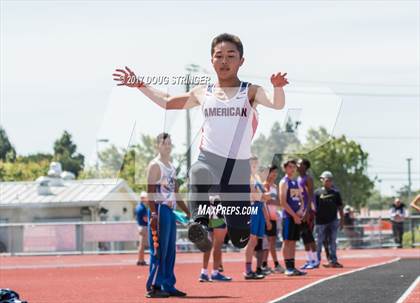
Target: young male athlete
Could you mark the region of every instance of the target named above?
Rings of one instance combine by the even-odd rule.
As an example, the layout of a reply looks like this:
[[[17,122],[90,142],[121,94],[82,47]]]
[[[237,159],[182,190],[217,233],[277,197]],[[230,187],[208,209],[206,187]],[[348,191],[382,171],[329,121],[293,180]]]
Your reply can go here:
[[[299,276],[307,274],[295,268],[295,257],[296,241],[298,241],[300,237],[300,226],[302,222],[303,214],[303,200],[300,187],[294,177],[296,170],[296,160],[288,160],[283,163],[283,168],[286,175],[281,180],[279,184],[280,192],[280,202],[283,209],[283,238],[284,242],[283,247],[283,254],[286,266],[285,275],[290,276]]]
[[[285,98],[283,87],[288,84],[285,74],[278,73],[271,76],[271,82],[274,88],[274,93],[271,98],[260,86],[241,81],[238,77],[238,71],[244,62],[242,41],[236,36],[224,33],[214,38],[211,44],[211,61],[217,76],[217,82],[211,85],[196,87],[188,93],[172,97],[139,81],[129,81],[137,77],[127,66],[125,70],[119,68],[113,75],[119,84],[137,88],[145,95],[155,103],[166,110],[185,109],[201,106],[201,110],[204,120],[201,131],[200,155],[189,171],[189,197],[194,223],[189,226],[188,237],[201,251],[208,251],[211,247],[211,241],[208,236],[208,229],[209,219],[207,214],[199,213],[200,206],[209,207],[209,192],[220,192],[223,205],[227,209],[225,216],[229,237],[234,245],[240,248],[245,247],[248,241],[250,232],[250,215],[246,215],[246,208],[250,206],[249,161],[251,154],[251,142],[258,123],[257,106],[261,105],[278,110],[283,108],[285,104]]]
[[[302,189],[302,193],[304,204],[304,215],[301,226],[301,238],[302,238],[307,256],[307,262],[300,269],[313,269],[319,267],[319,262],[317,257],[317,253],[315,240],[313,234],[315,216],[314,212],[315,208],[313,204],[313,191],[314,193],[313,178],[307,173],[311,165],[310,161],[306,159],[299,159],[297,164],[299,175],[297,180],[300,188]]]
[[[166,133],[158,134],[157,141],[158,156],[149,163],[147,177],[147,181],[148,197],[150,209],[149,231],[150,263],[149,275],[146,285],[147,292],[146,297],[153,298],[161,298],[173,296],[180,297],[187,296],[184,292],[179,291],[175,287],[176,280],[174,270],[176,251],[176,219],[173,211],[177,204],[187,213],[187,217],[191,216],[184,201],[180,200],[177,194],[178,190],[176,179],[176,170],[170,161],[170,155],[172,148],[172,144],[170,136]]]
[[[215,281],[224,282],[228,282],[233,279],[221,273],[223,271],[222,262],[222,248],[224,241],[225,237],[227,233],[226,225],[223,218],[219,215],[213,213],[210,218],[209,223],[209,230],[212,240],[212,249],[203,253],[203,264],[200,275],[199,280],[201,282],[210,282]],[[210,276],[208,272],[208,267],[210,256],[213,250],[213,269]],[[211,203],[212,201],[215,208],[219,202],[216,197],[216,199],[211,199]]]
[[[256,214],[251,214],[251,226],[250,239],[247,245],[245,253],[245,267],[244,278],[248,280],[255,279],[261,279],[265,277],[264,275],[252,271],[252,260],[255,248],[257,246],[258,240],[264,237],[266,226],[267,223],[271,229],[272,227],[268,217],[268,213],[264,204],[269,198],[269,194],[265,194],[263,185],[257,173],[258,169],[258,158],[254,156],[250,158],[251,180],[251,199],[253,202],[253,207],[257,209]]]
[[[278,175],[278,167],[275,165],[270,165],[268,168],[269,173],[267,178],[264,183],[265,191],[269,194],[270,198],[267,202],[267,206],[271,225],[271,229],[267,228],[266,232],[268,239],[270,250],[271,255],[274,263],[274,272],[279,273],[284,273],[284,270],[281,266],[278,260],[277,256],[276,245],[277,239],[277,235],[278,227],[277,229],[278,211],[279,203],[278,192],[278,188],[276,184],[276,180]],[[263,263],[263,267],[269,268],[268,265],[268,255],[267,258]]]

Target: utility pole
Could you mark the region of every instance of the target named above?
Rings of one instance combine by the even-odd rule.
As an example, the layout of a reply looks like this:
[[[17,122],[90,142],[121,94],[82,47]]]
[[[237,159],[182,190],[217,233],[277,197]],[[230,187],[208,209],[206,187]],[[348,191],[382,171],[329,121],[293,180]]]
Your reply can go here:
[[[407,159],[405,160],[407,160],[408,168],[408,185],[407,189],[408,193],[408,203],[412,202],[411,201],[411,160],[413,159],[409,158]]]
[[[96,166],[95,164],[96,170],[96,174],[98,175],[99,171],[99,143],[105,143],[109,142],[109,139],[96,139]],[[98,177],[100,176],[96,176]]]
[[[187,149],[186,154],[186,158],[187,172],[188,172],[191,166],[191,124],[190,111],[188,108],[186,111],[186,147]],[[194,64],[190,64],[186,66],[187,75],[186,73],[186,83],[185,88],[186,92],[190,91],[192,87],[191,82],[190,83],[192,74],[199,71],[199,67],[200,69],[199,65]]]
[[[411,158],[407,158],[408,170],[408,184],[407,189],[408,193],[407,194],[408,198],[407,205],[408,203],[408,206],[411,201],[411,160],[412,160]],[[411,233],[412,246],[414,249],[415,238],[414,229],[414,225],[411,218],[409,220],[409,226]]]

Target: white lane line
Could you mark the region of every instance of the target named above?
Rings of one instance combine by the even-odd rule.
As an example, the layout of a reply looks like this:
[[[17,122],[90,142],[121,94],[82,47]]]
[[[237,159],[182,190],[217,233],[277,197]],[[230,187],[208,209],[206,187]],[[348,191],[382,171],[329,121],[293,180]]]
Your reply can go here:
[[[416,287],[419,283],[420,281],[420,276],[418,276],[415,280],[410,286],[403,294],[398,300],[396,303],[403,303]]]
[[[270,301],[267,303],[273,303],[278,302],[296,294],[309,288],[324,282],[332,279],[350,274],[372,268],[380,266],[385,265],[399,261],[402,258],[397,258],[384,262],[363,267],[349,271],[338,274],[321,279],[307,285],[292,292]]]

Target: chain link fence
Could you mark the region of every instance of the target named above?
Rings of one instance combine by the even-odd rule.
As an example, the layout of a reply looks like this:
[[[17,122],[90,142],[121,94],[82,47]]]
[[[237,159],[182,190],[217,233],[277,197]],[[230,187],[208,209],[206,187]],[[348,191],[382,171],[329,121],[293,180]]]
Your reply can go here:
[[[31,255],[54,254],[83,254],[132,253],[137,251],[139,236],[137,224],[133,222],[80,222],[58,223],[18,223],[12,224],[4,223],[0,224],[0,253],[8,255]],[[382,218],[365,217],[355,219],[354,225],[344,227],[338,234],[338,247],[355,249],[396,247],[397,245],[394,239],[392,223],[388,218]],[[411,216],[404,221],[403,246],[408,247],[415,247],[420,246],[420,216]],[[183,225],[179,225],[177,231],[177,251],[197,251],[194,246],[187,238],[187,228]],[[230,245],[226,245],[225,250],[237,250]],[[303,247],[300,243],[298,247]]]

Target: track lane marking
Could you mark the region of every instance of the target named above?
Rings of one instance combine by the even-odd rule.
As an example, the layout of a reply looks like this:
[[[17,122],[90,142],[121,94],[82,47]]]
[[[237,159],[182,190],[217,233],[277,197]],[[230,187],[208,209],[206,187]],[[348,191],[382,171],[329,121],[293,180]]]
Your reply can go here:
[[[281,301],[309,288],[329,280],[331,280],[335,278],[347,275],[357,272],[376,267],[393,263],[398,261],[402,259],[399,257],[391,260],[379,263],[366,266],[356,269],[341,273],[324,278],[311,283],[292,292],[270,301],[267,303],[276,303]]]
[[[396,303],[402,303],[406,300],[416,287],[417,285],[420,281],[420,276],[418,276],[409,287],[398,300]]]

